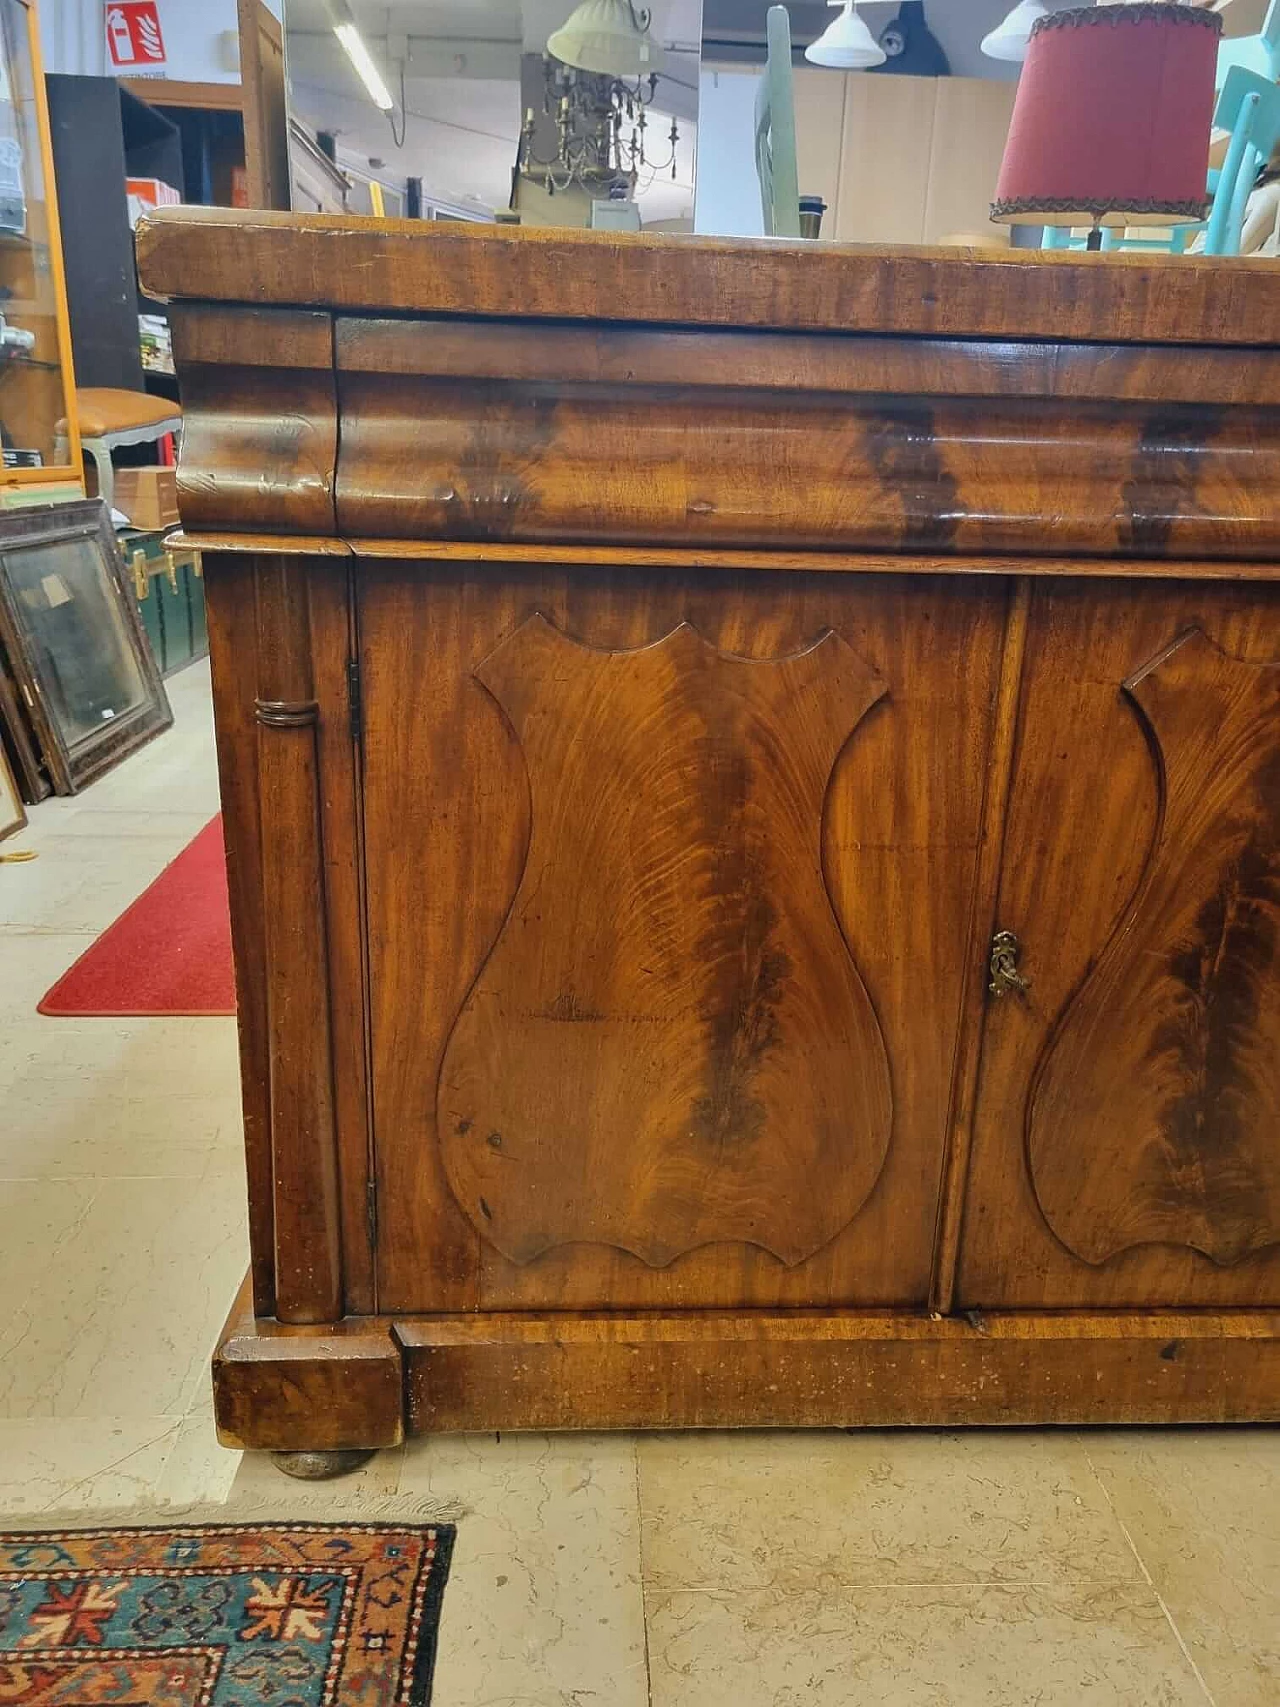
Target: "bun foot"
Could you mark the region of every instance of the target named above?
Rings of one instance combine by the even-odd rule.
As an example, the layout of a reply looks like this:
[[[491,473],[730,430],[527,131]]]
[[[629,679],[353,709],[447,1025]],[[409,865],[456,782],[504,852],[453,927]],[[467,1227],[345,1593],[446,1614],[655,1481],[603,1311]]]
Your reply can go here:
[[[277,1451],[271,1454],[275,1466],[283,1473],[293,1478],[310,1481],[327,1480],[349,1473],[361,1467],[373,1456],[373,1449],[345,1449],[347,1450]]]

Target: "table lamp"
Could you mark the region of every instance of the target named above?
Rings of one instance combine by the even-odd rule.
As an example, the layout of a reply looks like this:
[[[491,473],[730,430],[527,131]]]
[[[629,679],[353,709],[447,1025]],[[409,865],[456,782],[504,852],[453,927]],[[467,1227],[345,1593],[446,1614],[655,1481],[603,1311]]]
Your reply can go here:
[[[1090,227],[1089,248],[1100,248],[1102,226],[1179,224],[1204,218],[1208,207],[1206,186],[1220,15],[1183,3],[1108,4],[1051,13],[1033,24],[990,216],[996,222]]]

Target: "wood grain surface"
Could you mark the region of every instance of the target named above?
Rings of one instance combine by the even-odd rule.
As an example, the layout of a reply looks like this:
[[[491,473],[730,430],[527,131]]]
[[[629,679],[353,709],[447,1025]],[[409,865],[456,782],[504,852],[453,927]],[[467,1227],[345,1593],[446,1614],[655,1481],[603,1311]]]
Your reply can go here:
[[[931,1313],[944,1316],[953,1310],[971,1155],[990,968],[990,947],[996,928],[996,911],[1021,700],[1031,586],[1026,577],[1009,582],[1001,656],[985,773],[980,836],[969,903],[963,996],[959,1013],[948,1110],[944,1173],[937,1222],[929,1303]]]
[[[1279,1421],[1280,1316],[1255,1312],[977,1314],[937,1321],[900,1312],[537,1313],[349,1318],[326,1328],[288,1328],[252,1317],[246,1288],[233,1308],[214,1356],[214,1389],[220,1439],[228,1446],[267,1450],[325,1450],[394,1446],[404,1435],[445,1430],[736,1426],[744,1420],[794,1427]]]
[[[1243,1306],[1280,1304],[1277,1192],[1280,1187],[1280,1092],[1275,1079],[1274,841],[1280,794],[1274,772],[1280,651],[1280,588],[1054,582],[1033,588],[1015,763],[995,924],[1018,935],[1028,992],[989,1000],[957,1294],[962,1306]]]
[[[337,526],[343,536],[724,545],[965,552],[1060,552],[1253,558],[1280,556],[1280,410],[1253,405],[1034,395],[959,395],[977,365],[961,350],[935,393],[920,374],[895,376],[904,389],[875,391],[823,385],[815,355],[806,391],[796,384],[794,357],[781,377],[744,392],[722,378],[736,367],[735,334],[720,334],[719,372],[705,364],[676,384],[671,358],[655,360],[656,379],[639,351],[624,380],[435,377],[402,370],[340,372],[341,448],[336,479]]]
[[[332,493],[337,447],[337,409],[333,372],[331,316],[280,309],[223,310],[189,305],[171,310],[172,339],[183,407],[183,434],[177,481],[179,511],[190,527],[225,525],[230,516],[244,530],[275,529],[292,534],[332,534],[336,529]]]
[[[183,528],[210,542],[210,617],[241,1018],[255,1312],[233,1323],[216,1358],[217,1417],[229,1441],[288,1449],[377,1446],[412,1428],[1280,1421],[1280,342],[1280,274],[1250,261],[869,248],[190,211],[159,215],[138,237],[145,286],[172,299],[186,426],[179,483]],[[990,992],[991,937],[1014,933],[1027,988]]]
[[[936,1321],[904,1315],[798,1312],[629,1316],[498,1316],[397,1321],[394,1332],[404,1351],[408,1432],[467,1428],[733,1427],[743,1422],[787,1428],[1280,1421],[1280,1316],[1193,1313],[990,1315]]]
[[[797,335],[763,331],[443,319],[338,316],[334,317],[334,361],[344,402],[363,376],[503,381],[511,384],[620,387],[634,383],[741,391],[815,392],[843,396],[903,395],[1161,403],[1280,405],[1280,351],[1189,343],[1180,347],[1175,360],[1146,346],[1109,342],[1075,344],[1055,338],[1052,327],[1036,339],[917,338],[847,333]]]
[[[1268,558],[1280,556],[1280,417],[1241,408],[1223,422],[1205,405],[1170,405],[1155,413],[1137,405],[1089,404],[1053,413],[1040,403],[929,402],[913,396],[834,404],[821,397],[759,400],[746,412],[725,395],[633,393],[544,400],[458,386],[423,389],[403,384],[390,417],[375,418],[354,402],[344,420],[344,451],[338,477],[338,525],[350,536],[394,531],[412,537],[720,544],[1034,554],[1051,543],[1058,553]],[[1046,511],[1056,517],[1052,537],[1039,524]]]
[[[1159,821],[1136,896],[1060,1024],[1037,1072],[1028,1113],[1028,1152],[1037,1198],[1053,1231],[1069,1249],[1093,1264],[1146,1241],[1189,1245],[1224,1265],[1280,1241],[1280,667],[1230,658],[1196,628],[1124,682],[1125,692],[1142,717],[1160,780]]]
[[[1041,552],[1264,561],[1280,555],[1280,353],[1195,345],[1172,362],[1150,347],[1053,343],[647,328],[331,318],[319,311],[181,306],[176,333],[187,425],[178,498],[186,527],[202,529],[218,516],[247,532],[348,537],[707,547],[1036,554]]]
[[[258,804],[261,826],[261,909],[275,1241],[275,1315],[285,1323],[332,1322],[344,1314],[339,1173],[334,1100],[327,906],[321,824],[321,796],[309,589],[303,558],[282,556],[257,559],[255,580],[258,674],[256,699]]]
[[[258,744],[254,711],[259,679],[255,557],[211,552],[203,557],[220,794],[227,856],[227,871],[236,990],[242,1109],[246,1165],[253,1306],[261,1317],[275,1314],[275,1243],[269,1078],[269,1039],[266,1014],[262,829],[259,807]]]
[[[309,623],[312,651],[313,687],[318,707],[316,738],[319,764],[321,848],[323,859],[334,1123],[338,1160],[344,1311],[350,1315],[376,1310],[373,1218],[371,1213],[372,1161],[367,1023],[368,1007],[367,966],[363,911],[363,857],[360,747],[353,729],[348,690],[348,666],[356,651],[351,561],[323,557],[308,565]]]
[[[1280,277],[1248,260],[1033,251],[900,248],[447,224],[188,208],[164,209],[139,224],[138,253],[143,289],[160,298],[383,311],[911,334],[1268,345],[1280,320]]]
[[[1270,562],[1173,558],[1148,559],[967,555],[960,557],[929,553],[902,554],[841,551],[696,547],[568,545],[549,542],[534,545],[489,541],[437,541],[320,537],[305,540],[307,554],[380,559],[427,566],[442,562],[476,564],[539,563],[595,567],[705,569],[836,574],[894,574],[1006,579],[1013,574],[1028,581],[1040,578],[1230,581],[1268,581],[1276,578],[1276,565]],[[295,551],[300,543],[295,535],[176,531],[166,538],[174,547],[231,553]]]
[[[513,729],[529,777],[531,837],[520,885],[500,934],[452,1030],[440,1072],[437,1125],[449,1183],[483,1239],[520,1264],[575,1241],[620,1247],[655,1267],[716,1241],[756,1244],[790,1266],[808,1259],[854,1217],[876,1183],[889,1142],[892,1098],[882,1033],[834,914],[822,868],[822,820],[833,765],[887,685],[830,629],[804,651],[766,662],[721,653],[686,622],[649,646],[627,651],[594,650],[533,615],[475,670]]]
[[[508,567],[439,570],[369,561],[359,578],[374,1093],[377,1126],[379,1297],[383,1310],[923,1303],[927,1296],[978,843],[1005,592],[916,577],[775,576]],[[596,756],[582,789],[530,793],[530,769],[514,729],[476,673],[537,613],[579,643],[640,659],[683,621],[720,652],[757,660],[707,670],[708,709],[720,721],[715,749],[694,744],[695,778],[662,785],[705,794],[671,827],[684,875],[705,885],[705,897],[678,895],[691,917],[669,942],[690,943],[697,930],[725,961],[736,928],[743,960],[724,967],[726,1006],[704,970],[690,989],[708,1013],[697,1025],[686,1022],[690,1061],[677,1063],[681,1083],[706,1072],[713,1019],[736,1030],[732,1001],[746,976],[746,900],[756,881],[744,857],[760,847],[765,869],[781,877],[776,850],[804,849],[772,903],[793,933],[821,879],[884,1038],[893,1090],[893,1119],[884,1165],[861,1211],[809,1260],[791,1266],[742,1238],[693,1250],[658,1269],[618,1246],[594,1192],[615,1212],[621,1182],[636,1178],[658,1152],[629,1155],[637,1128],[623,1097],[628,1083],[639,1107],[663,1088],[650,1086],[637,1041],[634,1071],[615,1053],[600,1084],[611,1125],[558,1135],[569,1186],[548,1181],[561,1207],[576,1190],[597,1237],[516,1263],[479,1232],[481,1194],[498,1220],[487,1186],[466,1187],[463,1208],[448,1179],[437,1124],[440,1067],[451,1030],[502,931],[537,834],[560,859],[563,929],[581,941],[541,935],[527,985],[515,984],[509,1012],[523,1040],[529,1012],[546,1011],[569,964],[582,1008],[609,1000],[615,984],[643,994],[638,914],[622,936],[616,920],[633,858],[603,804],[624,818],[631,811],[593,721],[606,717],[598,700],[581,735]],[[756,753],[767,724],[728,685],[746,671],[767,683],[832,628],[886,690],[857,725],[831,770],[824,811],[820,779],[792,789],[767,825],[744,807],[731,809],[735,753]],[[848,1108],[867,1069],[854,1031],[791,1088],[798,1109],[822,1090]],[[776,777],[814,778],[813,735],[801,704],[773,719],[775,751],[752,758]],[[815,1227],[829,1214],[826,1189],[843,1191],[864,1165],[855,1129],[835,1181],[816,1192],[803,1184],[769,1208],[774,1221]],[[485,1144],[496,1130],[517,1155],[521,1117],[556,1106],[528,1093],[512,1114],[512,1128],[478,1117],[466,1135],[486,1164],[518,1180],[524,1166]],[[829,922],[790,953],[851,998]],[[559,718],[578,715],[561,664],[541,688],[550,700],[534,742],[561,741]],[[686,752],[689,682],[671,695],[682,719],[652,738],[657,765],[668,747]],[[483,1093],[512,1098],[520,1079],[510,1043],[494,1037],[503,1071],[490,1071]],[[541,1023],[567,1050],[593,1048],[598,1023]],[[524,1040],[518,1068],[543,1099],[560,1095]],[[778,1087],[762,1154],[787,1114]],[[794,1016],[812,997],[802,988],[786,999]],[[830,1021],[815,1022],[815,1041],[833,1036]],[[606,955],[625,945],[627,960],[613,969]]]
[[[396,1446],[404,1438],[403,1355],[388,1322],[368,1317],[352,1317],[319,1327],[289,1327],[254,1315],[247,1281],[232,1307],[213,1357],[214,1404],[220,1443],[234,1449],[328,1451]]]

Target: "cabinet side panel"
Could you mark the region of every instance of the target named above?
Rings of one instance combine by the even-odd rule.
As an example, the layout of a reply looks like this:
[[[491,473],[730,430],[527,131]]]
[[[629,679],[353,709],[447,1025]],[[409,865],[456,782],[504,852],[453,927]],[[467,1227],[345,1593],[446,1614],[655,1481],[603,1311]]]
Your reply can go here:
[[[203,559],[221,799],[225,837],[235,970],[248,1191],[254,1311],[263,1316],[274,1314],[274,1248],[261,847],[255,708],[258,668],[253,557],[231,553],[206,553]]]
[[[256,717],[262,839],[263,906],[276,1258],[276,1316],[297,1325],[330,1322],[342,1317],[341,1229],[334,1092],[327,919],[318,728],[321,716],[316,686],[306,558],[282,555],[258,557],[255,577],[259,659]]]

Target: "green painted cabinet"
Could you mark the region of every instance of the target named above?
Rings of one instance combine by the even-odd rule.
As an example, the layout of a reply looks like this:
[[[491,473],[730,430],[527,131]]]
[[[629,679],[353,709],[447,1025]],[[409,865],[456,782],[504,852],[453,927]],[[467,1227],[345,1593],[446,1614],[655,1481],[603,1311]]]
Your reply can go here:
[[[164,547],[162,533],[125,533],[121,541],[134,581],[141,617],[161,672],[166,675],[207,654],[208,644],[204,589],[199,553],[193,551],[171,550]]]

